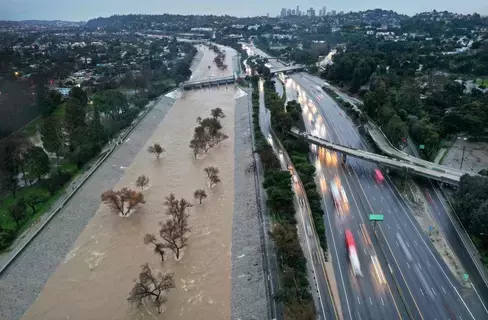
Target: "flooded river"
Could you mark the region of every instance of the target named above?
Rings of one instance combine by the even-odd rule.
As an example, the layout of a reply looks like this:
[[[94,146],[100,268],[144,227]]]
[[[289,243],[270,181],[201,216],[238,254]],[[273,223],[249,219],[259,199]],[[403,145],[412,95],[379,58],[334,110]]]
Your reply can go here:
[[[230,319],[231,264],[230,260],[232,220],[234,196],[234,100],[236,93],[234,86],[184,92],[182,98],[177,100],[130,166],[122,169],[126,171],[116,189],[128,186],[135,188],[136,177],[145,173],[150,179],[150,187],[144,191],[146,203],[128,218],[123,218],[111,213],[103,203],[75,243],[71,251],[49,280],[36,301],[24,315],[25,319]],[[143,237],[147,232],[158,234],[158,222],[165,219],[163,201],[170,193],[194,202],[194,207],[190,211],[190,229],[189,247],[185,248],[181,261],[176,261],[168,250],[165,264],[160,263],[160,257],[152,252],[152,247],[143,244]],[[173,272],[176,288],[169,293],[165,312],[159,316],[153,308],[142,312],[130,306],[126,300],[141,267],[147,261],[153,269],[165,272]],[[221,107],[226,116],[221,122],[228,139],[201,159],[195,161],[188,145],[196,125],[196,118],[209,116],[211,108]],[[206,48],[191,79],[232,74],[232,58],[229,50],[226,59],[229,69],[221,72],[213,63],[214,53]],[[210,165],[219,167],[221,183],[209,190],[203,169]],[[168,152],[158,160],[146,151],[148,146],[158,141]],[[206,189],[208,197],[200,206],[193,198],[193,191],[199,188]]]

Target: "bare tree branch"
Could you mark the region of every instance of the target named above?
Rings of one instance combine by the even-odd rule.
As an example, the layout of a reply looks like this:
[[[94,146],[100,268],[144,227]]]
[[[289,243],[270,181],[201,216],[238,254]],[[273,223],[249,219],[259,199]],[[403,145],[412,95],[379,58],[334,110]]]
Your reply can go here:
[[[142,270],[139,275],[139,279],[135,280],[135,284],[129,294],[128,300],[130,304],[134,304],[141,310],[146,302],[153,304],[157,309],[159,314],[162,312],[162,306],[167,302],[167,298],[163,294],[176,287],[173,278],[173,274],[163,274],[159,272],[154,276],[151,269],[147,263],[142,266]]]
[[[111,208],[112,212],[119,213],[123,216],[128,215],[133,209],[141,204],[145,203],[143,193],[139,192],[126,188],[124,188],[118,191],[109,190],[104,192],[101,196],[101,200]]]

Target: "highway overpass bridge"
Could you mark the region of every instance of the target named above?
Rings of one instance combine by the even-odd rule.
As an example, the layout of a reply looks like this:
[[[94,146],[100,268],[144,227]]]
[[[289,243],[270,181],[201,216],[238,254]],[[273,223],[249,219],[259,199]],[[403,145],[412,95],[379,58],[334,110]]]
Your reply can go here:
[[[303,137],[307,142],[335,151],[340,152],[343,156],[348,155],[365,160],[381,164],[391,168],[400,169],[410,173],[422,176],[452,185],[458,185],[461,177],[465,172],[453,169],[426,161],[426,165],[418,163],[407,161],[386,156],[380,155],[359,149],[348,147],[333,143],[302,131],[294,127],[290,131],[291,134],[297,137]]]
[[[365,125],[366,131],[380,150],[385,154],[391,157],[415,164],[422,167],[427,167],[439,171],[439,172],[444,171],[449,172],[455,175],[461,176],[465,174],[476,175],[476,173],[471,172],[457,169],[445,166],[415,157],[397,149],[396,147],[392,145],[388,138],[386,137],[382,131],[377,125],[370,121]]]
[[[302,71],[307,67],[304,65],[296,65],[292,66],[284,67],[282,68],[270,69],[270,73],[272,74],[281,73],[286,73],[298,71]]]
[[[234,83],[236,80],[236,75],[230,75],[232,76],[214,77],[195,80],[191,80],[184,82],[182,86],[184,90],[198,89],[206,87],[225,85]],[[270,72],[271,74],[280,73],[286,73],[303,70],[306,67],[302,65],[294,65],[296,66],[282,67],[284,68],[271,69]]]
[[[234,75],[230,75],[232,76],[214,77],[195,80],[190,80],[183,83],[183,89],[188,90],[194,89],[196,88],[200,88],[230,84],[234,83],[235,79]]]

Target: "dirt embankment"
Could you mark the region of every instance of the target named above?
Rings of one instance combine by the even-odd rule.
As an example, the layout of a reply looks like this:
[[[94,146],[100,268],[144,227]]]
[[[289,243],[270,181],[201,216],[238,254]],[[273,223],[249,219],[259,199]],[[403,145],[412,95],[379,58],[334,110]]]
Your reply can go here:
[[[441,164],[458,169],[462,168],[463,170],[475,172],[476,173],[483,169],[488,168],[488,143],[484,142],[474,142],[466,141],[462,138],[458,138],[447,151],[441,160]]]

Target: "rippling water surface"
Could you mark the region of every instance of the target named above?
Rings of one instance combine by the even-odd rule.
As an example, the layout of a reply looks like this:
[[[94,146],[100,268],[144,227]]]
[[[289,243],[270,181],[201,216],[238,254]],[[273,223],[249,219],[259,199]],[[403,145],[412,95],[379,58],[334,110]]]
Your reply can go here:
[[[138,175],[144,174],[150,177],[150,186],[144,193],[147,203],[128,218],[122,218],[110,213],[103,204],[77,240],[73,248],[48,282],[36,301],[24,315],[25,319],[224,319],[230,318],[230,292],[231,288],[230,267],[231,235],[234,193],[234,155],[233,151],[234,131],[234,97],[237,91],[233,86],[186,92],[174,105],[131,165],[120,169],[126,172],[116,188],[133,185]],[[164,198],[171,193],[192,201],[195,205],[190,212],[191,233],[188,247],[184,249],[183,258],[177,262],[168,251],[166,262],[162,264],[158,255],[153,254],[151,247],[143,244],[142,237],[149,232],[158,234],[158,221],[166,219],[163,206]],[[140,270],[140,266],[147,262],[154,268],[166,272],[174,272],[176,287],[168,296],[167,308],[161,316],[152,309],[142,312],[130,307],[126,299]],[[216,107],[222,108],[226,116],[222,121],[223,130],[230,138],[201,159],[195,160],[188,146],[198,116],[205,117]],[[227,51],[227,63],[230,69],[222,72],[212,62],[215,55],[207,49],[203,51],[202,59],[194,71],[194,79],[212,76],[232,74],[231,50]],[[203,169],[210,165],[217,166],[220,171],[221,184],[209,190]],[[148,145],[158,141],[168,151],[159,161],[146,151]],[[193,200],[193,191],[198,188],[206,189],[208,197],[201,206]]]

